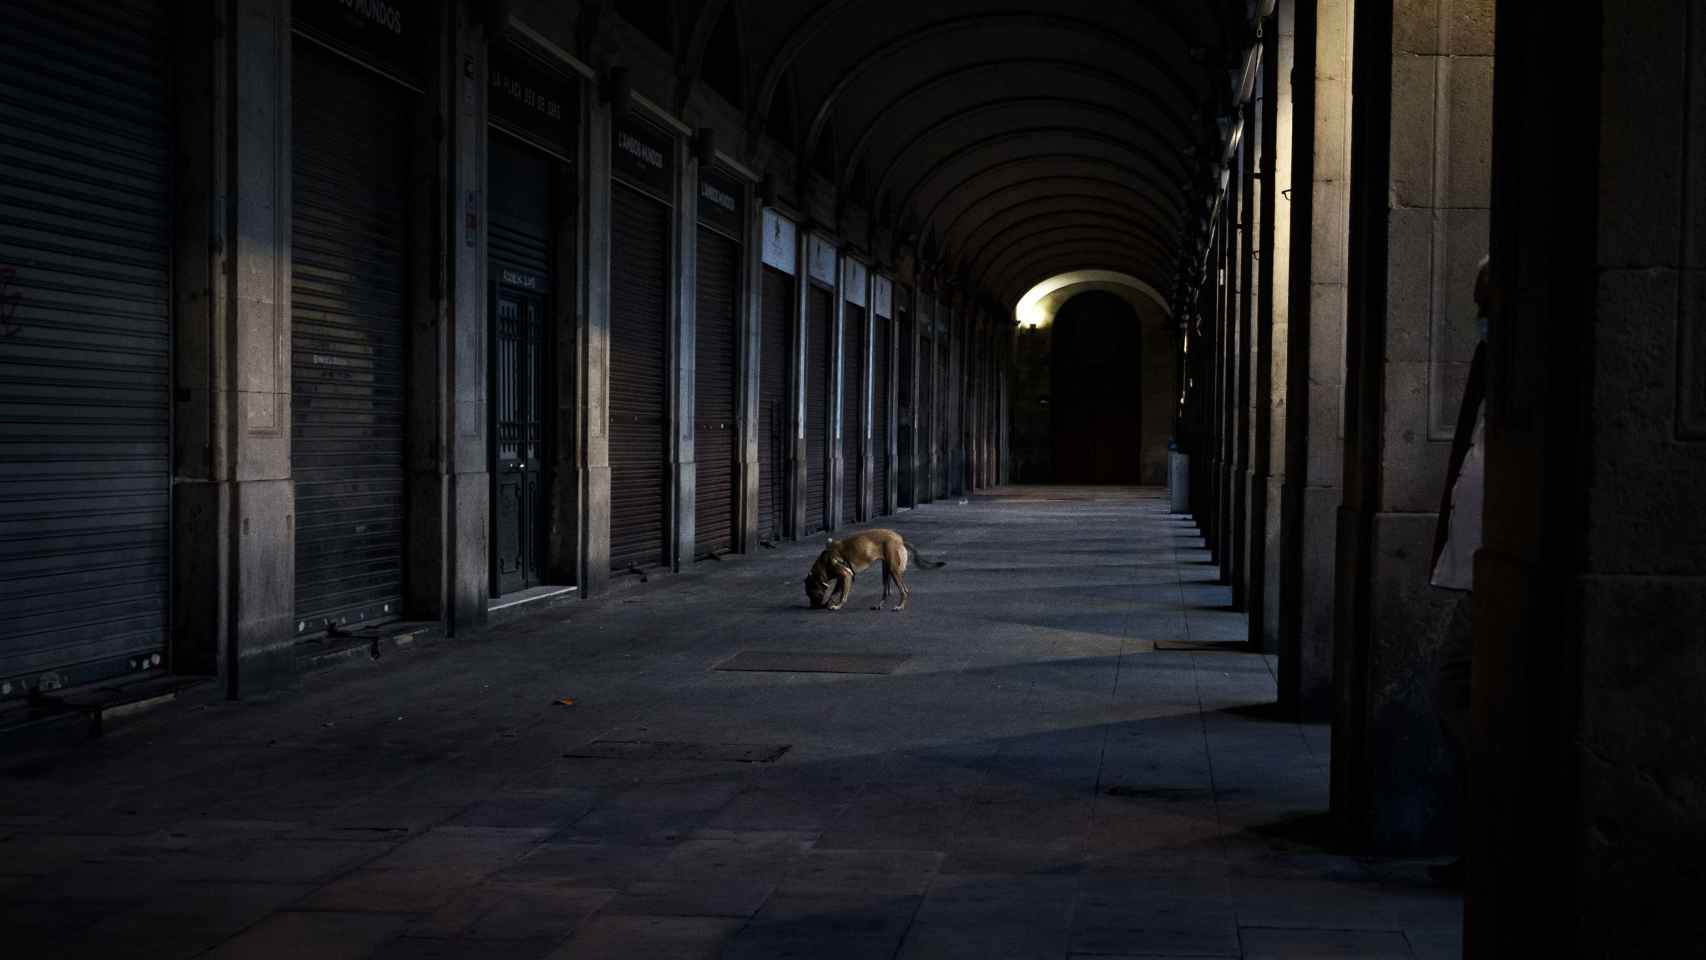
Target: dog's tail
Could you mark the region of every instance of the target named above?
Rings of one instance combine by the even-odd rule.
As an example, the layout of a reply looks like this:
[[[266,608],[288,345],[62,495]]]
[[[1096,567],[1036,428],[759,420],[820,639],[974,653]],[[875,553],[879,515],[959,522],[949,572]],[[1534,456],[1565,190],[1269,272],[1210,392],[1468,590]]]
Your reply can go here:
[[[934,561],[926,559],[910,542],[903,541],[903,545],[908,552],[910,561],[923,568],[930,569],[940,568],[946,565],[946,561]]]

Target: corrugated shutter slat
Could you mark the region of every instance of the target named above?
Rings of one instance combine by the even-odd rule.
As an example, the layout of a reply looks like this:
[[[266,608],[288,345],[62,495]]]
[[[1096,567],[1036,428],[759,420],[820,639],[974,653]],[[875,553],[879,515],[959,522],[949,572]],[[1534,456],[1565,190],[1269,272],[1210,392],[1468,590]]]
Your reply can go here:
[[[789,321],[794,288],[792,279],[779,271],[764,267],[761,300],[760,431],[758,436],[760,478],[758,538],[765,541],[778,541],[784,533],[783,513],[786,508],[786,454],[788,414],[788,364],[790,340]]]
[[[610,413],[609,452],[611,472],[610,561],[614,570],[657,565],[666,562],[665,505],[667,486],[666,376],[669,209],[632,188],[613,183],[611,203],[610,336]]]
[[[401,613],[404,524],[404,390],[408,224],[407,157],[411,108],[405,91],[308,43],[295,44],[293,93],[292,330],[292,472],[295,490],[295,607],[299,633],[312,633],[329,624],[393,618]]]
[[[705,227],[698,228],[695,358],[695,431],[696,555],[701,556],[732,549],[737,463],[735,455],[737,431],[737,322],[736,300],[741,249],[737,243]]]
[[[832,299],[829,291],[811,285],[807,296],[806,369],[806,510],[804,535],[818,532],[827,528],[827,479],[830,373],[832,325]]]
[[[849,302],[844,305],[843,331],[844,389],[842,434],[843,486],[842,523],[851,524],[859,520],[859,483],[864,420],[863,409],[864,364],[863,339],[865,310]]]
[[[10,0],[0,14],[0,199],[0,699],[162,667],[169,625],[170,512],[170,357],[171,129],[168,98],[169,13],[160,2],[61,2]]]

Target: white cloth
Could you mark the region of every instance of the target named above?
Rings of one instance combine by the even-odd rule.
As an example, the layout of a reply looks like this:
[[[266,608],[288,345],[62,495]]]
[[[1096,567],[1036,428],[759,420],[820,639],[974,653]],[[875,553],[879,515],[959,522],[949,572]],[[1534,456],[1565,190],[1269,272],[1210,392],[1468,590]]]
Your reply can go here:
[[[1484,416],[1478,416],[1470,444],[1451,494],[1451,508],[1447,523],[1447,539],[1432,573],[1431,582],[1433,586],[1447,589],[1467,591],[1473,588],[1473,558],[1481,542],[1484,477],[1483,442]]]

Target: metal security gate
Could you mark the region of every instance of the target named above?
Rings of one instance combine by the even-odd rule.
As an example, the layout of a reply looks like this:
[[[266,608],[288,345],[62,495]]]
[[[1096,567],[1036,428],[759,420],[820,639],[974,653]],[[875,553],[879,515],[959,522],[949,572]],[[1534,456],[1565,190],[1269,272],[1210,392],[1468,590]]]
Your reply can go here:
[[[827,487],[829,409],[831,378],[832,299],[830,291],[810,284],[807,297],[805,410],[806,458],[806,501],[804,534],[811,534],[829,527]]]
[[[298,41],[293,68],[292,473],[295,484],[295,608],[298,634],[314,633],[330,626],[399,616],[403,581],[404,482],[404,377],[408,271],[408,151],[413,107],[403,89],[307,41]]]
[[[702,225],[698,230],[695,353],[695,554],[700,557],[733,549],[737,463],[735,438],[738,434],[737,405],[737,321],[736,300],[741,248],[732,240]]]
[[[170,549],[170,157],[167,10],[157,2],[8,2],[0,13],[0,217],[0,699],[162,667],[168,633]]]
[[[841,517],[843,525],[854,523],[861,519],[859,494],[862,444],[864,425],[864,309],[848,302],[844,307],[843,330],[843,389],[842,422],[843,504]]]
[[[545,510],[543,466],[546,458],[544,412],[546,408],[549,365],[546,335],[554,260],[552,182],[553,160],[502,135],[494,133],[489,142],[490,223],[488,242],[492,296],[490,395],[492,499],[491,591],[496,596],[543,583]]]
[[[794,289],[792,279],[778,270],[764,267],[761,300],[761,327],[759,463],[759,508],[757,537],[763,542],[779,541],[785,532],[782,518],[786,511],[786,483],[788,428],[788,361],[790,354],[789,320]]]
[[[889,377],[892,328],[894,323],[891,319],[873,314],[872,404],[871,402],[873,467],[872,472],[872,510],[874,515],[885,515],[893,512],[888,497],[888,480],[891,462],[889,451],[889,406],[890,386]]]
[[[669,208],[633,189],[619,183],[611,188],[612,248],[610,278],[610,423],[611,511],[610,556],[612,569],[621,570],[667,563],[665,535],[667,475],[666,386]]]

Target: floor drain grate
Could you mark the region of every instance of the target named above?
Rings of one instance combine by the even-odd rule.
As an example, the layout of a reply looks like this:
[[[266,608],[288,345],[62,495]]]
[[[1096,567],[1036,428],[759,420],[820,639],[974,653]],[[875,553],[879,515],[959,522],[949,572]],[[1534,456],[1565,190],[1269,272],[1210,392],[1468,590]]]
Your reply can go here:
[[[563,758],[582,759],[700,760],[751,763],[769,763],[779,758],[789,750],[792,745],[623,740],[596,740],[574,751],[563,754]]]
[[[719,664],[714,669],[720,671],[837,673],[844,674],[890,674],[910,659],[909,655],[859,654],[788,652],[745,651]]]

